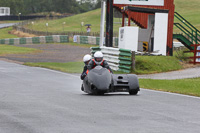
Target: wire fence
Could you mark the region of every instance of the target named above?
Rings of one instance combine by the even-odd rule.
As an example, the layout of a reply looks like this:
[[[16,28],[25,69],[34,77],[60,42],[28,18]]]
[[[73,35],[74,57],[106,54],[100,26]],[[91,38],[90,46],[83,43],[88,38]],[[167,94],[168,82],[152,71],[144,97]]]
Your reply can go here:
[[[55,35],[68,35],[69,37],[73,37],[74,35],[78,35],[93,36],[100,36],[100,33],[98,32],[90,32],[89,34],[86,32],[81,32],[71,31],[55,32],[42,31],[38,31],[34,30],[19,26],[16,25],[12,27],[14,28],[12,29],[26,33],[33,34],[38,36],[42,36]]]
[[[41,20],[45,20],[44,18],[35,18],[37,19],[26,20],[17,24],[14,26],[13,27],[14,30],[19,31],[26,33],[33,34],[39,36],[57,35],[68,35],[69,37],[73,37],[74,35],[89,36],[99,37],[100,36],[100,32],[91,32],[87,33],[89,32],[71,31],[64,31],[64,30],[59,32],[55,32],[43,31],[39,31],[32,29],[27,28],[24,26]],[[46,18],[46,20],[50,20],[58,19],[60,18],[52,17],[50,18]],[[118,32],[113,32],[113,37],[118,37]],[[106,36],[106,33],[104,33],[104,36]]]

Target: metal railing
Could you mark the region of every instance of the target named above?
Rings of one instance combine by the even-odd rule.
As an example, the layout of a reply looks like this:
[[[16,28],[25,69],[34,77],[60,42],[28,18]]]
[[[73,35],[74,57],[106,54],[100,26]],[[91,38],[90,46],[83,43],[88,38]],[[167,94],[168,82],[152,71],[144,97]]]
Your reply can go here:
[[[175,26],[182,31],[191,42],[193,42],[193,44],[198,44],[200,41],[200,31],[189,22],[178,13],[176,11],[174,15],[180,22],[181,23],[174,23]]]
[[[193,61],[188,62],[191,63],[195,65],[198,64],[200,64],[200,44],[194,44],[190,46],[194,47],[194,50],[189,51],[194,53],[194,56],[189,58],[193,60]]]

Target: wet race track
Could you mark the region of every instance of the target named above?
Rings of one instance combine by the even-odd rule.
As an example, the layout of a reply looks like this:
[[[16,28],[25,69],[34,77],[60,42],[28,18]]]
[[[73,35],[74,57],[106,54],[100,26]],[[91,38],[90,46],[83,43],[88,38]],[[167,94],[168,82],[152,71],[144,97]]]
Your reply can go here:
[[[95,133],[165,133],[198,133],[200,129],[200,98],[168,93],[142,89],[137,96],[131,96],[127,93],[119,93],[107,94],[103,96],[94,96],[86,94],[80,90],[81,82],[79,76],[69,74],[41,68],[30,67],[4,61],[0,61],[0,133]]]

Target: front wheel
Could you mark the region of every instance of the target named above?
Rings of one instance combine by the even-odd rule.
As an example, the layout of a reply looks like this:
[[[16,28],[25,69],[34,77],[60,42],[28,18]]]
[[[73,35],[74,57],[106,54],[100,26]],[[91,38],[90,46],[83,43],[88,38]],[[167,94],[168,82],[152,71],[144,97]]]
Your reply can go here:
[[[105,92],[101,92],[101,91],[96,94],[98,95],[104,95]]]
[[[81,90],[84,91],[84,88],[82,83]]]
[[[131,95],[137,95],[137,94],[139,90],[138,89],[134,90],[136,89],[132,90],[130,90],[129,93]]]

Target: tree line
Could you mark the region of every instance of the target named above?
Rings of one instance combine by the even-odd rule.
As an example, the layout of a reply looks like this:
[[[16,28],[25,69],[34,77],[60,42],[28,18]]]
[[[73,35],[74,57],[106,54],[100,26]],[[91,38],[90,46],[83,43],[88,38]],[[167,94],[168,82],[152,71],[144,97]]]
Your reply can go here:
[[[89,11],[99,7],[100,5],[100,0],[97,1],[99,2],[95,5],[94,5],[88,0],[85,2],[79,3],[75,1],[77,0],[0,0],[0,7],[10,7],[11,13],[11,15],[17,15],[20,13],[23,15],[27,15],[39,13],[46,12],[50,12],[65,13],[70,13],[75,14]]]

